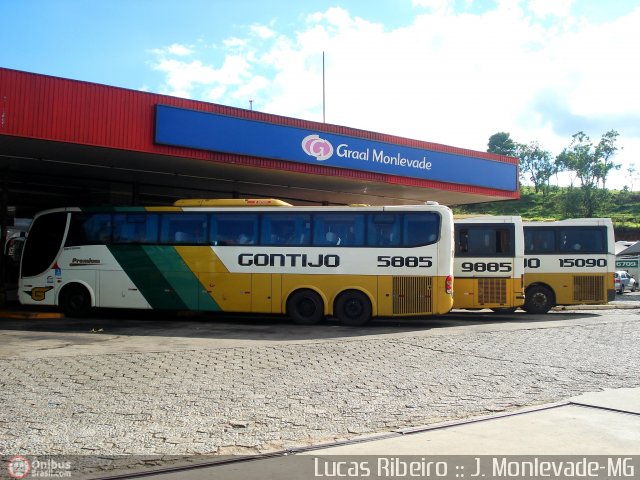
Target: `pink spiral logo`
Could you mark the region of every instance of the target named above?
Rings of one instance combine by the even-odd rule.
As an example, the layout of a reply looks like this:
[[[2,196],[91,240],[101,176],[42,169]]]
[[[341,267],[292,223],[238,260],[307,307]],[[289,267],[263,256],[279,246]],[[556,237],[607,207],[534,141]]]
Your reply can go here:
[[[302,149],[307,155],[315,157],[319,161],[325,161],[333,155],[333,147],[329,141],[321,138],[316,133],[305,137],[302,141]]]

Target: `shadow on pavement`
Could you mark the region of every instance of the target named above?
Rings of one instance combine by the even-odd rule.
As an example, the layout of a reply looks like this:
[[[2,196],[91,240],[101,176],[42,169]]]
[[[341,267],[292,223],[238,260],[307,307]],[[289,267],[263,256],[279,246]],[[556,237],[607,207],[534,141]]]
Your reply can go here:
[[[517,326],[562,320],[587,319],[598,315],[585,312],[552,312],[542,315],[530,315],[520,311],[506,315],[498,315],[488,310],[478,311],[457,310],[447,315],[401,319],[395,318],[380,318],[363,327],[344,327],[331,318],[315,326],[301,326],[291,323],[286,317],[278,315],[258,315],[200,312],[171,312],[109,309],[95,311],[92,315],[85,318],[5,318],[0,311],[0,331],[43,332],[63,334],[96,333],[124,336],[152,336],[213,339],[217,338],[251,340],[310,340],[392,334],[477,325],[510,324]],[[20,306],[15,306],[10,311],[20,312]],[[43,314],[54,310],[41,309]]]

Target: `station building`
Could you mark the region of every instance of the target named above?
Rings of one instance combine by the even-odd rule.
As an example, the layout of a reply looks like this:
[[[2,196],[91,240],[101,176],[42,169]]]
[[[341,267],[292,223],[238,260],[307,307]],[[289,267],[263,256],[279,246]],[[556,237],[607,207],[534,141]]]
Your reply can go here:
[[[168,205],[183,198],[278,198],[297,205],[314,204],[334,205],[363,203],[374,205],[412,204],[430,201],[453,205],[519,198],[518,159],[342,126],[268,114],[256,111],[8,69],[0,67],[0,238],[4,251],[10,243],[4,241],[18,220],[28,219],[40,210],[68,206],[129,205]],[[5,252],[0,257],[0,279],[5,277]]]
[[[1,187],[7,203],[19,217],[27,217],[42,209],[75,205],[147,205],[170,204],[178,198],[222,198],[277,197],[294,204],[408,204],[431,200],[451,205],[519,198],[518,161],[513,158],[324,123],[314,122],[198,101],[0,68],[0,161]]]

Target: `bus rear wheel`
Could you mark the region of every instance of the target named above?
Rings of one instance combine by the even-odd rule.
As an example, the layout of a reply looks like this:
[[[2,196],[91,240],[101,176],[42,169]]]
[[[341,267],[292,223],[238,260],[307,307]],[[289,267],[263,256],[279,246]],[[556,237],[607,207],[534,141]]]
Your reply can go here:
[[[70,284],[72,285],[65,286],[60,293],[59,299],[59,303],[66,316],[73,317],[78,317],[86,315],[91,311],[91,297],[89,292],[86,287],[78,284]]]
[[[541,314],[546,313],[554,306],[553,293],[548,288],[541,286],[531,286],[526,292],[525,297],[525,303],[522,308],[528,313],[535,314]]]
[[[335,315],[342,324],[348,326],[363,326],[371,320],[372,309],[370,299],[363,293],[356,290],[351,290],[342,293],[337,299],[335,303],[334,310]]]
[[[316,324],[324,318],[324,305],[322,299],[314,290],[305,289],[294,292],[287,301],[286,309],[287,315],[291,318],[293,322],[299,325],[312,325]]]

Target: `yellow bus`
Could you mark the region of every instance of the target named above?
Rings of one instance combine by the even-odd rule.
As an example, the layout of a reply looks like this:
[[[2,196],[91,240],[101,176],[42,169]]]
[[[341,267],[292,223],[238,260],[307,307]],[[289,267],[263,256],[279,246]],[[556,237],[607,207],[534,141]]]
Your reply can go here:
[[[607,218],[587,218],[547,222],[524,222],[525,250],[525,290],[526,298],[523,309],[530,313],[546,313],[555,305],[591,304],[605,304],[615,298],[614,280],[615,264],[615,242],[612,221]]]
[[[92,307],[241,312],[268,314],[286,314],[297,324],[313,324],[331,315],[345,325],[361,325],[378,316],[411,316],[448,313],[452,307],[453,259],[453,217],[450,209],[432,202],[422,205],[398,206],[367,206],[301,207],[270,199],[205,200],[181,200],[168,207],[67,208],[50,210],[36,215],[28,235],[21,262],[19,301],[26,305],[58,305],[70,316],[85,315]]]
[[[524,271],[524,255],[523,222],[520,216],[480,216],[468,218],[455,218],[454,238],[455,244],[454,275],[455,280],[454,297],[454,309],[492,309],[499,313],[513,312],[524,303],[523,279]]]

